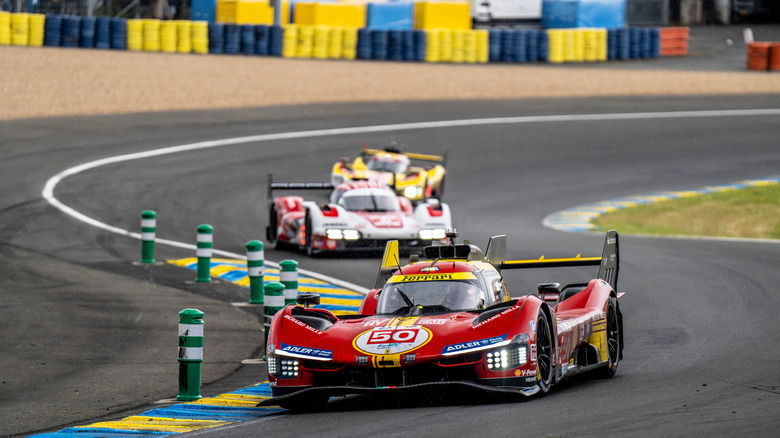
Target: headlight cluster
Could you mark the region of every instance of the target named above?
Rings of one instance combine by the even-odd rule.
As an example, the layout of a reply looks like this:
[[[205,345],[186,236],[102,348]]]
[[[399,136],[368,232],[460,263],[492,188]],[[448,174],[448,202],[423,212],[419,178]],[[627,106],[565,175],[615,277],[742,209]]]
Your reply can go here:
[[[446,229],[424,229],[419,231],[418,235],[421,240],[437,240],[446,238]]]
[[[486,359],[488,370],[503,370],[516,368],[523,365],[527,362],[528,352],[527,344],[510,344],[508,346],[498,349],[486,353]]]
[[[422,195],[422,189],[421,187],[413,186],[409,186],[404,189],[404,196],[408,198],[414,198],[418,197]]]
[[[291,359],[275,357],[269,357],[267,361],[268,374],[279,377],[289,379],[297,378],[299,373],[299,359]]]
[[[358,240],[361,236],[359,231],[350,229],[326,229],[326,237],[331,240],[342,240],[340,239],[349,240]]]

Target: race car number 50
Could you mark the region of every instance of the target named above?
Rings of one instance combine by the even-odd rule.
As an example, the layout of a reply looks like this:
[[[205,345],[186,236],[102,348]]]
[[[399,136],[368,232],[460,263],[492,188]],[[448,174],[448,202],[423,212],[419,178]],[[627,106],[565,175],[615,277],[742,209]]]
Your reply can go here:
[[[411,326],[407,327],[377,327],[360,334],[353,342],[355,348],[367,354],[395,354],[402,353],[414,350],[426,344],[432,337],[431,333],[427,328],[419,326]]]

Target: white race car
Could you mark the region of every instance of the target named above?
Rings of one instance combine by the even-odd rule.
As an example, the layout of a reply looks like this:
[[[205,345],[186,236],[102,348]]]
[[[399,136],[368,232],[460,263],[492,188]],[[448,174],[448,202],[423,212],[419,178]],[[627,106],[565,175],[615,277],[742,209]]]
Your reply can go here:
[[[274,183],[270,174],[268,180],[268,194],[269,224],[266,230],[267,240],[276,247],[290,245],[303,249],[307,255],[324,252],[372,249],[381,250],[388,240],[398,240],[401,247],[406,250],[421,249],[435,241],[446,243],[446,231],[453,228],[449,206],[434,199],[414,205],[408,198],[397,196],[393,189],[381,183],[362,180],[350,180],[336,186],[325,183]],[[273,190],[332,190],[330,202],[320,205],[316,202],[304,200],[300,195],[273,197]]]

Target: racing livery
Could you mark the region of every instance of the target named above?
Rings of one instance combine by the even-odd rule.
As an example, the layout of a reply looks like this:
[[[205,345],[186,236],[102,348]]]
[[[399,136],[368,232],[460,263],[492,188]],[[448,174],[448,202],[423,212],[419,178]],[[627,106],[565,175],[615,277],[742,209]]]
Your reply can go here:
[[[330,396],[395,391],[411,391],[445,385],[475,390],[530,395],[547,393],[554,384],[571,375],[593,370],[609,378],[615,374],[623,350],[622,321],[616,290],[618,272],[618,234],[609,230],[601,257],[505,261],[506,236],[492,237],[485,254],[470,243],[425,247],[425,262],[410,258],[410,263],[402,267],[398,263],[397,242],[388,242],[374,289],[367,294],[357,315],[337,316],[326,310],[308,307],[319,302],[316,294],[300,295],[297,305],[289,305],[272,317],[266,350],[268,377],[274,398],[264,402],[296,410],[316,409],[323,406]],[[558,283],[541,283],[536,292],[512,298],[501,275],[505,270],[599,265],[598,276],[588,282],[562,286]],[[451,243],[457,235],[448,233]]]
[[[421,248],[434,242],[446,240],[445,231],[452,228],[452,220],[449,206],[433,198],[415,205],[408,199],[398,195],[389,187],[382,183],[363,180],[350,180],[335,186],[327,183],[274,183],[270,174],[268,180],[268,194],[269,224],[266,230],[266,239],[275,246],[292,245],[301,248],[310,256],[316,253],[366,249],[382,249],[388,240],[398,240],[404,249]],[[305,200],[300,196],[289,196],[273,197],[273,190],[331,190],[329,202],[322,204]]]
[[[381,183],[395,188],[396,192],[416,203],[429,198],[441,198],[443,194],[446,162],[446,153],[441,156],[415,153],[406,153],[397,148],[369,149],[364,146],[359,156],[351,164],[346,157],[333,165],[331,177],[331,184],[336,185],[352,179],[364,179]],[[412,160],[423,162],[436,163],[432,165],[412,166]]]

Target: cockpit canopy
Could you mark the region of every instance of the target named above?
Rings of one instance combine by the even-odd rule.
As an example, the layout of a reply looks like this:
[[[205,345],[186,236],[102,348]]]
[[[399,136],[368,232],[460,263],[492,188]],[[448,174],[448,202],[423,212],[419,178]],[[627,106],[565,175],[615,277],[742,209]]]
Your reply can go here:
[[[359,189],[354,189],[338,193],[334,190],[334,195],[330,201],[337,204],[349,211],[388,212],[394,212],[401,211],[401,207],[396,195],[391,189],[363,188]]]
[[[406,172],[410,162],[409,158],[403,155],[391,154],[378,154],[373,156],[366,165],[369,170],[382,172],[401,173]]]

